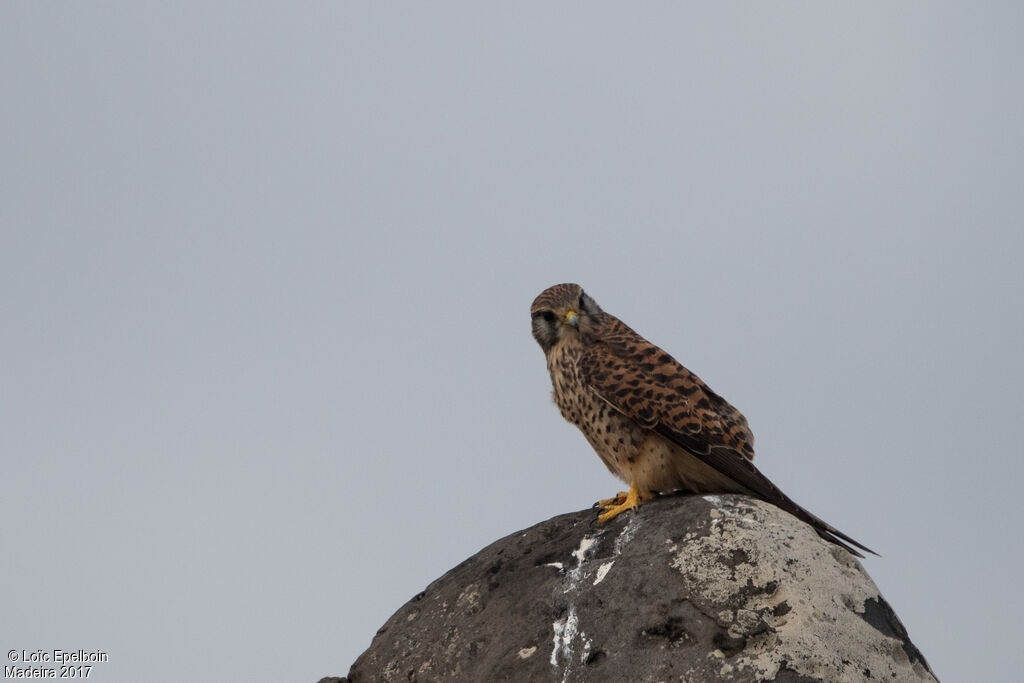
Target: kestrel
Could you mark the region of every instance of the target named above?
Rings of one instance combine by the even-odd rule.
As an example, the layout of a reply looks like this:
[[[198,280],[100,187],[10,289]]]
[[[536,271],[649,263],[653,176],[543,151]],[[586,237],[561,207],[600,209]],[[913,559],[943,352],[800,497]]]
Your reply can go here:
[[[598,503],[604,511],[598,518],[602,524],[659,493],[686,491],[697,493],[743,493],[773,504],[812,526],[825,539],[863,557],[847,543],[867,552],[874,552],[797,505],[754,466],[754,438],[743,415],[676,360],[615,317],[607,313],[577,284],[558,284],[542,292],[531,305],[532,333],[544,352],[553,387],[553,398],[563,417],[580,429],[609,470],[629,485],[629,491]]]

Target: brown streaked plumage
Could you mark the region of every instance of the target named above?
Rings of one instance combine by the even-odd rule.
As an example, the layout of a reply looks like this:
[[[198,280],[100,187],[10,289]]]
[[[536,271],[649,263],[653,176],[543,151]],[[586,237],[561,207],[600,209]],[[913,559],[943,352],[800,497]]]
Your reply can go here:
[[[604,311],[577,284],[560,284],[543,291],[531,305],[533,336],[544,351],[553,387],[553,398],[564,418],[578,427],[610,471],[630,485],[630,491],[599,503],[604,510],[598,521],[605,522],[659,493],[681,490],[697,493],[744,493],[774,504],[812,526],[822,537],[860,556],[848,543],[868,552],[874,552],[797,505],[754,466],[754,438],[743,415],[671,356]]]

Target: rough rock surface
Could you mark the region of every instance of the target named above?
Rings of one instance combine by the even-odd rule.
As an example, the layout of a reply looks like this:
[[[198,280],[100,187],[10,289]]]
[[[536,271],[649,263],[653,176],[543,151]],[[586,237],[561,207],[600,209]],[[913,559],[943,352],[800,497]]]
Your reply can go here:
[[[935,681],[927,663],[858,561],[845,551],[822,540],[810,527],[777,508],[745,496],[673,496],[657,499],[599,528],[594,509],[562,515],[497,541],[436,580],[393,615],[348,672],[349,683],[376,681],[787,681]]]

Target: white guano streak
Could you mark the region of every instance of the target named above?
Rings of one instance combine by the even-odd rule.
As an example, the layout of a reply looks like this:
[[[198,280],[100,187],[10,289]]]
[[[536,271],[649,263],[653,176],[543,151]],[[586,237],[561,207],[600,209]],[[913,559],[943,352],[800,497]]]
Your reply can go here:
[[[550,660],[551,666],[558,667],[560,658],[564,664],[562,682],[568,681],[573,661],[573,645],[578,635],[582,644],[582,651],[579,658],[580,664],[585,664],[591,649],[591,641],[579,627],[579,621],[574,596],[581,589],[584,572],[584,565],[588,553],[600,536],[595,537],[583,536],[578,547],[571,555],[576,559],[576,566],[566,572],[563,582],[563,593],[570,596],[565,617],[553,622],[553,650]],[[632,540],[640,526],[638,515],[633,513],[626,525],[615,539],[612,556],[607,562],[602,563],[596,571],[591,585],[598,585],[607,575],[627,544]],[[547,566],[557,566],[561,571],[565,571],[560,563],[548,563]]]

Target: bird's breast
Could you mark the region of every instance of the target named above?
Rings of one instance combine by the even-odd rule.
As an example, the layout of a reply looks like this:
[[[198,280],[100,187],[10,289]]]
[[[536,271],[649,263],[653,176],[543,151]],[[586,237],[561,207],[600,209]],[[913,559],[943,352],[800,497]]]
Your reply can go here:
[[[587,402],[586,390],[579,364],[581,352],[571,345],[563,342],[553,348],[547,359],[548,368],[552,383],[553,398],[556,405],[565,419],[580,427],[583,411],[583,404]]]
[[[628,475],[644,437],[644,430],[613,408],[588,387],[579,366],[580,351],[564,343],[554,348],[548,358],[548,366],[552,381],[554,402],[565,419],[579,428],[604,463],[612,473],[629,481]]]

